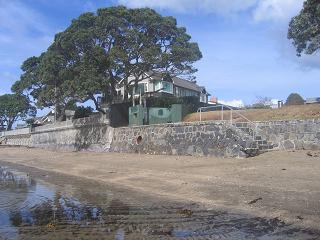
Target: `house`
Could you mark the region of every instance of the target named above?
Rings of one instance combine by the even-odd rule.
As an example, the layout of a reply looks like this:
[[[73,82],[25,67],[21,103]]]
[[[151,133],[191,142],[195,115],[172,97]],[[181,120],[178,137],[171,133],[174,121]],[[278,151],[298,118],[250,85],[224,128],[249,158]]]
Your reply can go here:
[[[307,98],[305,102],[307,104],[319,104],[320,102],[320,97],[316,97],[314,98]]]
[[[50,111],[49,113],[44,116],[40,117],[38,117],[34,118],[33,126],[34,125],[38,126],[54,123],[54,111]]]
[[[160,73],[145,73],[145,76],[142,76],[143,80],[139,81],[138,85],[134,87],[134,83],[132,81],[132,91],[128,94],[130,98],[132,93],[134,94],[134,98],[139,98],[140,96],[153,97],[181,97],[194,96],[198,97],[201,103],[208,103],[208,98],[210,95],[203,86],[199,86],[195,81],[191,81],[187,80],[177,77],[170,77]],[[119,87],[117,90],[118,95],[124,100],[124,87]]]

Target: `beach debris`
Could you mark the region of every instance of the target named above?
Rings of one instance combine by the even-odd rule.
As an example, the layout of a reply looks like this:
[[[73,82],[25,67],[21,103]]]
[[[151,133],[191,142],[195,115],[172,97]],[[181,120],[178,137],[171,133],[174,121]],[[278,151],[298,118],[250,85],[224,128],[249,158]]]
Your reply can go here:
[[[310,152],[307,152],[307,155],[311,157],[314,155]]]
[[[308,151],[310,152],[307,152],[307,155],[311,157],[319,157],[320,156],[319,153],[312,152]]]
[[[52,223],[48,223],[46,226],[47,229],[49,230],[53,230],[57,227],[56,226],[55,224],[51,222]]]
[[[178,209],[177,212],[179,214],[185,215],[189,217],[193,215],[193,211],[189,209]]]
[[[297,220],[298,219],[302,221],[303,219],[303,217],[299,216],[297,216]]]
[[[250,205],[254,204],[259,201],[263,199],[260,197],[258,198],[253,200],[248,203]]]

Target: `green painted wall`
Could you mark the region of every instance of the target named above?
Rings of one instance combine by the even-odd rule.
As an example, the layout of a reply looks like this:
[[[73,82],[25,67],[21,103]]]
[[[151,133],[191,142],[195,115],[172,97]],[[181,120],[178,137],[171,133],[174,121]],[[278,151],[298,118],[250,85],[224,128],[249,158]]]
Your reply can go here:
[[[132,107],[130,107],[129,112],[129,124],[130,126],[137,125],[142,125],[147,122],[151,125],[152,124],[172,123],[181,122],[182,120],[182,105],[180,104],[174,104],[169,108],[159,108],[153,107],[146,109],[140,105]],[[143,118],[148,118],[149,119],[145,119]]]
[[[130,126],[137,125],[143,125],[144,121],[144,114],[145,110],[143,106],[142,105],[138,105],[129,108],[129,124]]]

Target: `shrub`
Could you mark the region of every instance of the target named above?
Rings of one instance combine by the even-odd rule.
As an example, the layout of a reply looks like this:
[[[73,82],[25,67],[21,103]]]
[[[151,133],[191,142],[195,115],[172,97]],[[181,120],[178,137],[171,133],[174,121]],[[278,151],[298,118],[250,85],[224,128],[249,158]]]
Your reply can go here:
[[[75,114],[73,118],[74,119],[89,117],[92,114],[93,110],[91,107],[87,107],[81,106],[79,108],[78,106],[75,110]]]
[[[303,105],[305,102],[303,98],[297,93],[291,93],[288,97],[286,101],[286,105]]]

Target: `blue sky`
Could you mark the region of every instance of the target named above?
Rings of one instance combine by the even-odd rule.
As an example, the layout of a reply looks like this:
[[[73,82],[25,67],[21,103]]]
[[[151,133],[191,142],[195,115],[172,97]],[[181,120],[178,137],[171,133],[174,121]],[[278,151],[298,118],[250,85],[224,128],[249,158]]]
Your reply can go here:
[[[185,26],[192,39],[198,43],[203,54],[203,59],[195,65],[199,70],[196,75],[198,83],[207,87],[209,92],[220,99],[228,102],[238,100],[248,104],[252,103],[260,96],[284,100],[292,92],[298,92],[304,97],[319,96],[320,80],[320,55],[296,57],[294,48],[286,37],[288,25],[291,18],[297,14],[302,7],[303,0],[168,0],[73,0],[0,0],[0,94],[10,92],[11,85],[15,80],[19,79],[21,63],[27,58],[45,51],[53,40],[54,34],[65,29],[70,23],[73,18],[86,11],[94,11],[98,8],[121,4],[130,7],[141,7],[148,6],[154,8],[164,15],[171,15],[176,17],[180,26]]]

